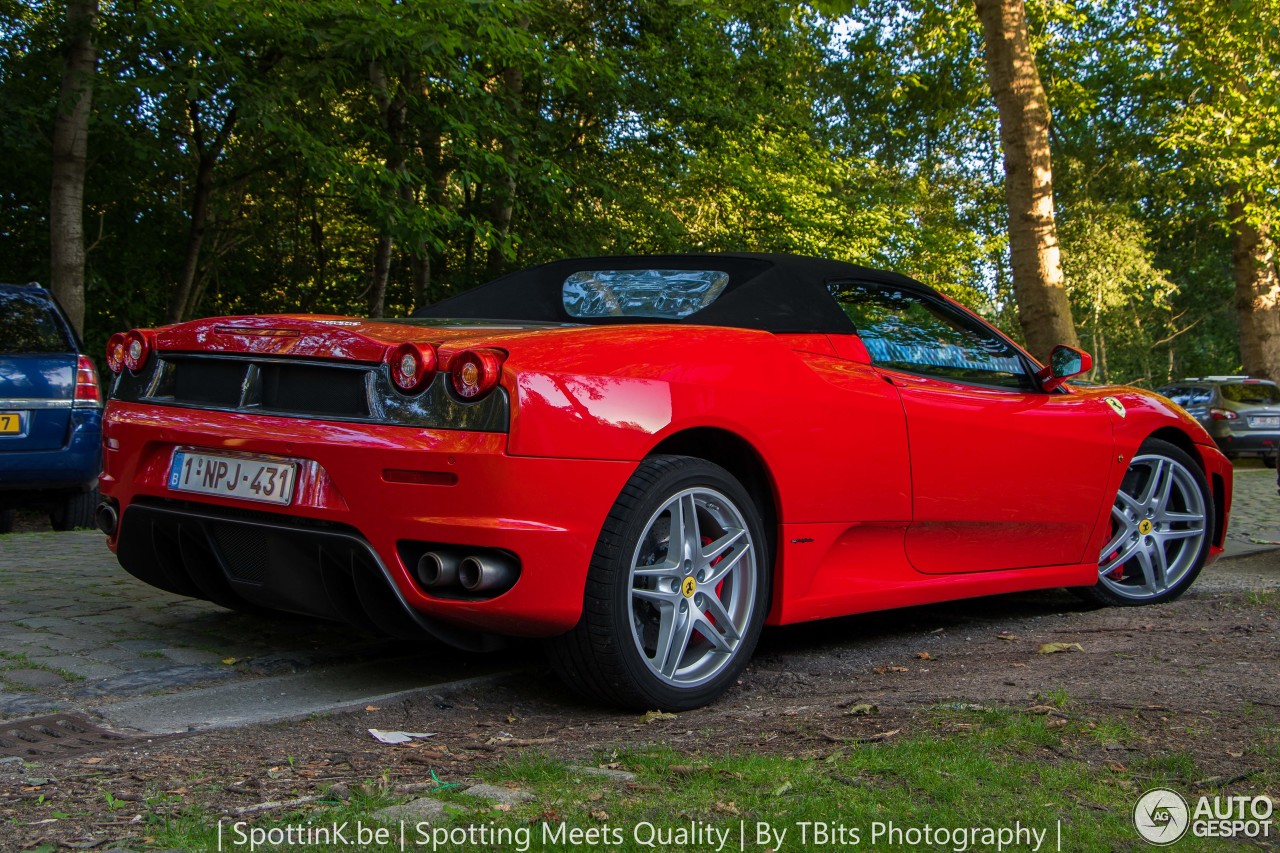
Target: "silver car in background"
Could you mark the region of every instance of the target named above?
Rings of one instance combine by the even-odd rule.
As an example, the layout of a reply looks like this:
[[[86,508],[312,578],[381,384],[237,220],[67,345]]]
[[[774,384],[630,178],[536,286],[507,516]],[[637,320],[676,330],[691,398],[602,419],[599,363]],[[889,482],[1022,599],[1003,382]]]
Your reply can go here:
[[[1233,459],[1244,456],[1260,456],[1267,467],[1275,469],[1280,448],[1280,389],[1274,382],[1243,376],[1210,376],[1202,378],[1188,378],[1158,389],[1159,393],[1176,402],[1201,423],[1213,437],[1224,454]]]

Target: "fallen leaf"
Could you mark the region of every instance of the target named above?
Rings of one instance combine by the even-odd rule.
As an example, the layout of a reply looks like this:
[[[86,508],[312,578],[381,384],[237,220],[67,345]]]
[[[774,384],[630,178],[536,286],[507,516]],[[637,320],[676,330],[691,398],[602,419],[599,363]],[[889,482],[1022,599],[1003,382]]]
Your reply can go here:
[[[876,674],[885,674],[891,672],[906,672],[910,671],[908,667],[888,665],[875,666],[873,670]]]
[[[897,729],[881,732],[866,738],[859,738],[857,742],[867,743],[880,742],[888,739],[900,733],[901,729]]]
[[[516,723],[518,720],[517,716],[513,713],[507,714],[506,721],[509,725],[510,724]]]
[[[1021,662],[1014,662],[1009,665],[1012,667],[1026,667],[1028,664]]]
[[[665,712],[658,710],[652,710],[643,714],[640,721],[646,725],[658,720],[676,719],[677,715],[673,713]]]
[[[594,792],[588,796],[588,800],[594,802],[600,802],[603,798],[603,794],[598,792]]]
[[[877,714],[879,710],[877,705],[869,703],[862,703],[851,706],[845,714],[847,716],[859,716]]]
[[[1108,769],[1116,773],[1124,773],[1127,769],[1124,764],[1117,762],[1109,762],[1107,765]]]
[[[787,781],[773,791],[773,797],[780,797],[789,791],[793,786],[791,782]]]
[[[1048,654],[1075,651],[1085,651],[1080,643],[1053,642],[1040,644],[1038,650],[1038,654]]]
[[[1068,721],[1063,718],[1054,718],[1045,723],[1047,729],[1055,729],[1065,727]]]
[[[512,805],[508,803],[498,803],[493,806],[494,810],[502,812],[508,812],[512,810]]]
[[[1001,632],[996,635],[997,638],[1002,640],[1011,641],[1019,639],[1017,635],[1007,632]]]
[[[364,708],[366,712],[375,712],[380,710],[380,707],[375,705],[368,705]]]
[[[1053,713],[1057,710],[1054,706],[1046,705],[1036,705],[1028,708],[1027,712],[1032,714],[1043,715]]]
[[[1231,751],[1227,751],[1227,755],[1234,758],[1239,758],[1243,756],[1243,752]]]
[[[609,817],[608,813],[603,810],[594,810],[590,812],[590,816],[597,821],[602,822],[608,821]]]
[[[221,660],[221,663],[227,665],[233,665],[238,662],[238,658],[232,657],[228,657]]]
[[[922,660],[932,660],[930,653],[926,651],[921,651],[916,653],[915,658]]]
[[[741,812],[733,801],[726,802],[718,801],[713,805],[713,811],[726,814],[735,815],[739,815]]]

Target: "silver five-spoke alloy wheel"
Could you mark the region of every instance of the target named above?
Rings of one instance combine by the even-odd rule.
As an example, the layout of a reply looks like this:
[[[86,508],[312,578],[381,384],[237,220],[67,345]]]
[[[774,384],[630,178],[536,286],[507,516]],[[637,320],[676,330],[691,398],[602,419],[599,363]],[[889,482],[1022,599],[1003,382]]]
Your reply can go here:
[[[732,662],[750,624],[757,598],[756,544],[739,508],[726,496],[708,487],[686,489],[670,497],[649,519],[632,555],[630,572],[631,636],[644,664],[662,683],[679,688],[697,687],[714,678]]]
[[[1206,499],[1198,477],[1181,461],[1159,453],[1144,453],[1133,458],[1111,510],[1112,536],[1100,554],[1099,583],[1104,589],[1135,604],[1165,597],[1201,565],[1207,529]]]

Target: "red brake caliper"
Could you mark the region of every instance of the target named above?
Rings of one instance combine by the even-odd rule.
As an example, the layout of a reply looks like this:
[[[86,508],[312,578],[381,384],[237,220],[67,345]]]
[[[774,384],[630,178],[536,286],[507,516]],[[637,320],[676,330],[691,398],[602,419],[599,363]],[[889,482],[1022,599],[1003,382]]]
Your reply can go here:
[[[721,595],[726,581],[722,579],[715,588],[714,593],[718,599]],[[721,562],[724,558],[724,553],[712,560],[709,565],[713,568]],[[705,534],[701,538],[701,543],[704,547],[712,543],[713,539]],[[715,620],[712,614],[706,613],[706,620],[715,626]],[[701,633],[695,629],[694,633],[701,637]]]

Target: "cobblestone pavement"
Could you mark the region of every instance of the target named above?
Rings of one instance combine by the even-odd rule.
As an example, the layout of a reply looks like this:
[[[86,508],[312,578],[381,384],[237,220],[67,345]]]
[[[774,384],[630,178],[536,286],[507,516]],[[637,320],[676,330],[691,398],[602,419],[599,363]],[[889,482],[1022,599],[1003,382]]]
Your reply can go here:
[[[367,637],[340,626],[304,619],[249,616],[156,590],[130,577],[118,565],[98,532],[31,532],[0,535],[0,719],[87,708],[120,699],[302,671],[314,667],[390,659],[407,654],[404,643]],[[1275,472],[1245,461],[1238,464],[1228,554],[1243,554],[1280,544],[1280,497],[1276,493]],[[431,652],[407,665],[432,667]]]
[[[404,655],[403,643],[369,638],[337,625],[290,617],[268,618],[234,613],[211,604],[175,596],[150,587],[123,572],[99,532],[79,531],[70,533],[17,533],[0,537],[0,719],[93,706],[109,700],[207,684],[293,672],[306,667]]]

